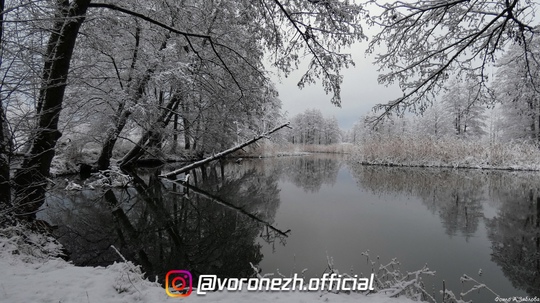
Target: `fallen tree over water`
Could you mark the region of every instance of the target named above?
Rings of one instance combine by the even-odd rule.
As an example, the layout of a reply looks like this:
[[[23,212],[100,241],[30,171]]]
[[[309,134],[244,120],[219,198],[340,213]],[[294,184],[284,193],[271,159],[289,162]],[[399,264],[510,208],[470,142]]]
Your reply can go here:
[[[181,168],[168,173],[161,174],[160,177],[165,178],[169,178],[169,179],[173,178],[179,174],[189,171],[205,164],[223,157],[247,146],[254,143],[263,138],[267,138],[271,134],[285,127],[289,127],[290,122],[281,125],[252,139],[243,143],[221,152],[199,161],[190,164]]]

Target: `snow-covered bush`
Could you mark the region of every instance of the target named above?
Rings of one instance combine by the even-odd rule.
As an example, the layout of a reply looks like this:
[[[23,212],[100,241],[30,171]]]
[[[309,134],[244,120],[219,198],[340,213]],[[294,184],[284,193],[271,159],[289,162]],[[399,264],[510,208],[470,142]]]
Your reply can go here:
[[[23,262],[38,262],[62,255],[62,246],[53,237],[37,232],[22,224],[20,224],[0,229],[0,257],[8,257],[12,255],[18,255]]]
[[[92,175],[98,179],[87,184],[91,189],[95,187],[127,187],[130,183],[132,181],[132,177],[128,175],[123,173],[118,167],[114,166],[111,169],[97,172]]]
[[[374,283],[376,292],[382,293],[391,297],[405,296],[416,301],[427,301],[436,302],[432,295],[426,291],[423,281],[423,276],[431,276],[435,275],[435,271],[430,270],[427,265],[420,269],[412,272],[402,272],[400,268],[400,262],[395,258],[386,264],[381,263],[379,258],[377,255],[376,262],[370,259],[369,251],[366,251],[361,254],[366,257],[368,263],[371,264],[371,270],[374,274],[375,279]]]
[[[456,295],[452,290],[446,289],[443,282],[443,287],[439,292],[443,301],[438,301],[435,297],[434,289],[431,293],[427,291],[423,279],[427,276],[435,276],[436,272],[429,269],[426,264],[422,269],[411,271],[402,271],[400,262],[395,258],[386,264],[381,262],[380,258],[377,255],[376,260],[371,260],[369,250],[361,253],[366,259],[371,268],[368,274],[361,273],[357,275],[353,275],[351,268],[351,273],[341,272],[335,268],[333,258],[327,256],[327,266],[323,274],[336,274],[343,278],[357,278],[370,277],[372,273],[374,278],[373,283],[374,290],[358,290],[354,292],[368,296],[375,293],[381,295],[392,298],[403,297],[419,302],[446,303],[471,303],[464,298],[469,294],[480,289],[485,289],[491,293],[496,297],[500,297],[493,290],[467,275],[463,275],[460,279],[463,287],[469,287],[464,283],[472,283],[469,289],[463,291]],[[272,277],[288,278],[277,269],[277,274],[273,273],[268,273],[262,274],[261,269],[251,264],[254,271],[254,276],[260,279]],[[333,283],[328,280],[326,284],[321,285],[320,290],[322,295],[326,293],[332,293],[339,294],[340,292],[350,294],[352,291],[338,291]],[[306,283],[306,275],[308,269],[304,269],[298,277],[303,278]],[[481,269],[478,274],[481,275]]]
[[[509,169],[540,170],[540,150],[532,144],[521,142],[494,143],[487,140],[475,140],[465,139],[449,136],[440,138],[411,134],[402,134],[398,135],[379,135],[367,136],[357,145],[353,159],[366,164],[372,164],[406,166],[455,167]]]
[[[0,302],[107,302],[116,303],[139,302],[163,302],[168,298],[160,283],[150,281],[146,279],[140,267],[128,261],[121,257],[121,261],[105,267],[78,267],[57,257],[61,254],[61,245],[52,238],[41,234],[24,225],[19,225],[0,229],[0,281],[1,287]]]
[[[131,183],[132,177],[128,175],[123,173],[118,167],[115,166],[110,169],[97,172],[92,174],[91,178],[87,180],[82,184],[78,184],[73,181],[66,179],[66,186],[64,189],[69,191],[74,190],[92,189],[101,188],[109,188],[111,187],[124,188],[128,187]]]

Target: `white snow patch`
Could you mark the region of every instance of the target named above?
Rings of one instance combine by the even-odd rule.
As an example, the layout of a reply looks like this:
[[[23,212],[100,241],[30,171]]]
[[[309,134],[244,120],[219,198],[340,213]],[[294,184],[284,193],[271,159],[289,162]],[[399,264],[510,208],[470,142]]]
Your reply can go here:
[[[139,267],[130,262],[116,263],[106,267],[79,267],[58,258],[49,257],[53,253],[57,253],[60,247],[53,239],[16,227],[17,228],[0,230],[0,302],[20,303],[33,302],[56,303],[60,302],[119,303],[146,302],[150,303],[173,302],[219,302],[228,303],[256,302],[260,303],[291,302],[324,302],[389,303],[409,303],[414,301],[406,298],[390,298],[380,294],[363,295],[355,293],[349,294],[337,294],[322,292],[220,292],[208,293],[203,296],[198,296],[195,289],[189,297],[183,298],[173,298],[168,296],[163,288],[157,283],[144,279]]]
[[[163,288],[158,284],[141,278],[141,274],[132,263],[116,263],[107,267],[77,267],[60,259],[54,259],[48,260],[43,263],[27,263],[10,258],[2,257],[0,261],[0,301],[16,303],[37,302],[112,302],[147,302],[151,303],[166,302],[221,302],[225,303],[242,302],[333,302],[408,303],[413,301],[403,298],[389,298],[378,294],[366,296],[359,294],[306,293],[292,292],[285,293],[271,292],[219,292],[209,293],[203,296],[196,295],[195,290],[188,298],[173,298],[168,296]]]

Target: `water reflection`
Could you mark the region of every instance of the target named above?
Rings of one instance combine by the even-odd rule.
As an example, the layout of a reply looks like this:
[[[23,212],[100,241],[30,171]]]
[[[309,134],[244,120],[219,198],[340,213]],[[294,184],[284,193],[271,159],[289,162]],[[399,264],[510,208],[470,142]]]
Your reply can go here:
[[[328,155],[311,155],[313,156],[291,157],[280,158],[279,161],[275,161],[272,165],[276,166],[284,179],[291,182],[302,189],[306,192],[314,193],[319,191],[323,185],[333,185],[335,184],[338,172],[343,162],[342,160],[343,156],[338,155],[330,158]]]
[[[518,177],[509,175],[502,175],[503,183],[511,185],[510,188],[502,189],[498,187],[494,188],[494,193],[500,200],[501,204],[497,216],[487,220],[488,235],[492,243],[492,258],[502,269],[505,274],[515,287],[523,289],[530,295],[540,296],[540,188],[523,185],[533,183],[540,184],[538,176],[532,175]]]
[[[438,214],[447,234],[451,236],[458,235],[464,236],[467,240],[477,231],[480,221],[483,217],[483,202],[487,199],[485,186],[487,174],[482,172],[458,170],[417,168],[384,167],[353,165],[351,171],[359,186],[375,193],[387,193],[406,194],[420,198],[425,206],[434,214]]]
[[[226,170],[218,165],[191,172],[196,185],[200,186],[199,192],[185,189],[182,185],[158,178],[159,171],[129,173],[134,177],[133,186],[127,189],[89,190],[78,192],[53,191],[48,198],[44,216],[59,227],[56,234],[61,242],[71,254],[72,261],[78,265],[107,265],[121,258],[109,247],[113,245],[127,258],[142,266],[149,277],[157,276],[162,280],[166,272],[172,269],[188,269],[196,276],[200,274],[214,274],[224,277],[240,277],[249,276],[254,273],[249,263],[257,264],[262,260],[261,245],[256,241],[261,233],[265,233],[269,243],[287,235],[270,226],[280,202],[276,176],[261,176],[255,168]]]
[[[525,290],[530,296],[540,296],[540,176],[536,173],[516,173],[497,171],[458,170],[378,167],[354,165],[352,172],[359,186],[370,190],[375,193],[391,192],[419,197],[425,206],[433,213],[437,212],[448,236],[460,235],[468,239],[477,233],[480,221],[485,220],[488,237],[492,244],[491,258],[502,270],[504,274],[512,283],[515,288]],[[491,218],[484,218],[483,205],[486,203],[496,206],[499,211]]]

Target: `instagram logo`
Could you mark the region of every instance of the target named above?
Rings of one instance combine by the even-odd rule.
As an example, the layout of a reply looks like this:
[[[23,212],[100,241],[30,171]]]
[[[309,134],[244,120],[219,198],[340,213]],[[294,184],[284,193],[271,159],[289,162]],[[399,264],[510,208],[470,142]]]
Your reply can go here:
[[[192,292],[192,276],[190,272],[186,270],[171,270],[166,274],[165,281],[165,286],[167,294],[171,297],[185,297],[189,296]]]

